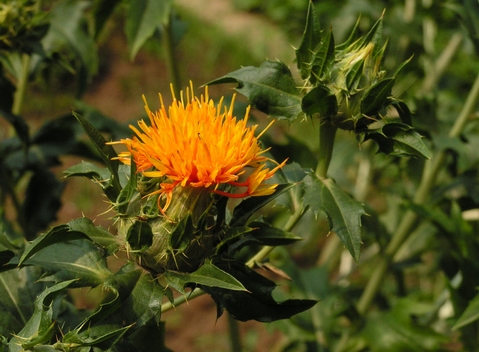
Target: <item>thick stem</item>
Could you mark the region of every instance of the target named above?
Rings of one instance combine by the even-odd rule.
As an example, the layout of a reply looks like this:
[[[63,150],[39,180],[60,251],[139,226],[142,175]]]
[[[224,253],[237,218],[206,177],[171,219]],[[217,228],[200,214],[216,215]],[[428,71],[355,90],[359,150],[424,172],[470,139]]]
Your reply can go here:
[[[14,96],[14,100],[12,110],[13,115],[19,115],[21,112],[22,106],[28,83],[29,73],[30,60],[30,56],[26,54],[23,54],[22,59],[22,73],[17,83],[16,90]]]
[[[230,342],[231,352],[240,352],[242,351],[241,342],[240,332],[239,328],[239,324],[237,320],[233,318],[229,313],[228,316],[228,324],[229,328]]]
[[[332,155],[335,137],[337,128],[327,121],[320,124],[319,131],[319,157],[318,164],[316,170],[316,175],[321,178],[326,178]]]
[[[358,313],[363,314],[366,312],[374,298],[395,255],[401,246],[411,233],[414,226],[417,220],[417,214],[409,209],[405,214],[386,249],[385,254],[377,265],[360,298],[357,305]],[[413,200],[418,205],[425,204],[429,197],[430,191],[434,184],[439,172],[444,165],[446,155],[444,151],[440,151],[431,161],[427,161],[425,166],[420,184]],[[459,136],[472,112],[479,98],[479,75],[478,75],[470,92],[459,116],[449,133],[449,137],[454,138]]]

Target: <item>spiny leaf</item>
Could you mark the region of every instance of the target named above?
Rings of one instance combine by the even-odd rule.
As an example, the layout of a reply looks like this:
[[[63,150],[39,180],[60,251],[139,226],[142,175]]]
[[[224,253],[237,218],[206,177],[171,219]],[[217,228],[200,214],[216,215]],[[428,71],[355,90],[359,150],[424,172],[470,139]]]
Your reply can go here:
[[[311,117],[315,114],[319,114],[321,118],[325,118],[326,119],[336,115],[338,108],[337,100],[335,95],[330,93],[330,91],[325,87],[321,86],[317,86],[314,88],[303,97],[301,105],[303,112]]]
[[[305,205],[309,205],[314,213],[317,214],[321,211],[324,211],[328,217],[331,230],[335,232],[352,255],[356,262],[359,260],[361,239],[361,217],[365,212],[361,204],[342,191],[331,179],[321,179],[313,174],[309,174],[304,180],[305,194],[304,199]]]
[[[57,296],[73,283],[77,280],[68,280],[55,285],[44,290],[35,300],[34,309],[34,313],[26,323],[23,329],[10,340],[9,345],[9,351],[18,352],[32,349],[34,346],[44,344],[49,342],[54,331],[53,314],[53,310],[52,303],[55,297]]]
[[[295,82],[289,69],[285,64],[279,61],[266,61],[259,67],[247,66],[210,82],[206,85],[229,83],[237,83],[236,91],[246,96],[257,109],[275,118],[292,120],[296,119],[301,112],[301,98]]]
[[[71,112],[74,116],[81,125],[88,136],[100,154],[103,161],[110,171],[111,173],[111,183],[115,192],[111,196],[115,198],[109,200],[115,200],[119,193],[121,189],[118,173],[119,161],[114,159],[117,155],[114,149],[110,145],[106,144],[107,142],[101,133],[89,122],[80,115],[74,112]]]
[[[310,76],[311,64],[313,60],[313,54],[321,39],[321,31],[319,18],[315,10],[314,4],[310,0],[308,7],[305,29],[304,30],[300,46],[295,50],[296,56],[297,66],[303,79],[306,79]]]
[[[365,136],[365,140],[371,139],[378,143],[379,151],[388,155],[407,156],[414,156],[429,159],[430,157],[430,152],[423,141],[422,136],[417,133],[411,126],[401,123],[389,123],[376,130],[369,130]]]
[[[246,290],[241,282],[240,282],[230,274],[220,269],[210,261],[206,261],[199,269],[192,273],[183,273],[172,271],[165,271],[165,278],[169,285],[170,285],[178,291],[185,294],[184,289],[187,284],[194,284],[209,287],[216,287],[234,291],[242,291]]]
[[[250,217],[258,210],[289,189],[296,184],[281,184],[276,187],[275,193],[265,196],[251,197],[247,199],[242,201],[238,206],[236,206],[233,212],[233,216],[230,222],[230,227],[235,227],[244,226],[247,222]]]
[[[312,78],[315,77],[315,79],[310,79],[311,82],[314,83],[318,80],[320,81],[324,76],[330,73],[331,68],[334,63],[335,57],[335,46],[334,37],[331,29],[328,33],[323,39],[320,46],[318,51],[315,55],[314,60],[312,67]]]
[[[276,285],[275,283],[242,264],[242,263],[231,261],[221,265],[222,269],[229,272],[233,276],[243,283],[246,290],[240,291],[232,291],[217,287],[202,287],[206,292],[210,294],[217,304],[217,313],[218,317],[222,315],[224,308],[236,319],[240,321],[255,320],[263,322],[269,322],[281,319],[286,319],[292,316],[308,309],[315,305],[318,302],[314,300],[305,300],[293,299],[278,303],[272,296],[272,292]]]
[[[386,104],[387,100],[391,95],[391,91],[393,86],[395,82],[395,78],[388,78],[378,82],[371,87],[365,94],[361,101],[361,111],[363,115],[371,117],[376,116]]]

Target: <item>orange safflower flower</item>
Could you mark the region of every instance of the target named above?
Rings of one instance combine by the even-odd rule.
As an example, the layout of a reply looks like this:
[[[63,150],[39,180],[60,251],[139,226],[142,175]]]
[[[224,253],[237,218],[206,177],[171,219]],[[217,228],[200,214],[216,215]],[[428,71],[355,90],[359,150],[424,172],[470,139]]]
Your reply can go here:
[[[136,135],[131,139],[123,139],[111,144],[124,144],[129,150],[119,154],[118,159],[126,164],[130,164],[132,155],[138,171],[147,177],[163,178],[159,189],[148,195],[158,194],[166,196],[166,204],[160,209],[164,213],[170,204],[175,187],[203,187],[217,194],[234,198],[241,198],[249,196],[262,196],[272,194],[278,184],[266,184],[265,181],[271,178],[277,170],[285,165],[286,160],[271,170],[264,164],[270,159],[262,155],[268,150],[261,149],[258,139],[273,122],[257,136],[254,135],[257,125],[247,126],[250,108],[248,107],[244,119],[238,120],[233,115],[234,96],[229,108],[222,107],[223,97],[217,106],[208,96],[208,87],[205,87],[205,94],[198,98],[193,95],[193,87],[190,82],[190,89],[186,89],[186,102],[182,91],[180,100],[177,100],[172,89],[173,101],[167,112],[161,94],[159,95],[161,106],[157,112],[151,112],[144,96],[145,108],[150,120],[150,126],[141,119],[138,123],[139,128],[129,125]],[[240,189],[239,193],[228,193],[222,185],[230,185]],[[247,179],[240,182],[240,176],[246,173],[247,168],[251,168],[251,173],[243,176]]]

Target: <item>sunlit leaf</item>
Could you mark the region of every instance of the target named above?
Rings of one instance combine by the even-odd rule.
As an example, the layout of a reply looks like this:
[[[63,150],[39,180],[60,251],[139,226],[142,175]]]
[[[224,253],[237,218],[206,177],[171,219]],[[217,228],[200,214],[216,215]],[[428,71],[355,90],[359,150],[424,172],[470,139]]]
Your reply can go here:
[[[21,261],[23,265],[34,265],[42,268],[50,275],[43,278],[43,280],[56,282],[73,279],[78,279],[74,286],[96,286],[104,282],[105,278],[112,274],[107,267],[105,258],[101,250],[88,239],[76,239],[65,242],[61,242],[50,245],[40,250],[35,250],[29,251],[28,260],[24,257]],[[84,235],[78,232],[70,232],[72,236]]]
[[[265,61],[260,67],[247,66],[207,83],[209,85],[227,83],[237,83],[236,91],[246,96],[255,107],[261,111],[275,118],[292,120],[296,119],[301,112],[301,98],[296,84],[288,67],[283,63],[279,61]]]
[[[244,285],[230,274],[220,269],[210,261],[206,261],[199,269],[192,273],[183,273],[172,271],[165,271],[165,278],[168,284],[183,294],[185,293],[184,289],[187,284],[194,284],[209,287],[217,287],[234,291],[241,291],[245,290]]]
[[[339,188],[332,179],[321,179],[310,173],[304,180],[305,193],[304,198],[305,205],[309,205],[314,213],[317,214],[321,211],[325,212],[328,218],[330,225],[330,229],[336,233],[356,261],[359,261],[361,238],[361,216],[365,214],[363,207],[360,203],[352,198]]]

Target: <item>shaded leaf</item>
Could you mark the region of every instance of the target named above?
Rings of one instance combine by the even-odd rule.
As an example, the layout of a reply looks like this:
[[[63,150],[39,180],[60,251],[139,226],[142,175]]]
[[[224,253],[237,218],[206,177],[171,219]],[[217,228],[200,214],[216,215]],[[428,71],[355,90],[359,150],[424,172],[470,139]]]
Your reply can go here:
[[[9,351],[16,352],[20,352],[32,349],[34,346],[49,343],[54,331],[53,312],[53,308],[52,304],[54,299],[76,280],[68,280],[45,289],[35,300],[33,314],[26,323],[23,329],[10,340],[9,345]]]
[[[144,221],[135,221],[128,229],[126,238],[129,244],[133,250],[141,250],[147,248],[151,246],[153,242],[153,234],[152,229],[148,222]]]
[[[478,294],[469,302],[467,307],[466,309],[455,323],[451,329],[455,330],[459,329],[477,320],[479,320],[479,294]]]
[[[338,106],[336,96],[329,91],[326,87],[320,86],[316,86],[304,96],[301,103],[301,107],[304,113],[312,117],[315,114],[319,114],[321,118],[329,118],[337,114]]]
[[[362,205],[345,193],[330,179],[321,179],[313,174],[309,174],[304,180],[305,193],[304,198],[304,204],[310,206],[312,211],[317,215],[320,211],[324,211],[328,218],[330,225],[330,229],[337,234],[356,262],[359,260],[361,239],[361,217],[365,212]]]
[[[288,245],[296,242],[302,240],[302,238],[290,232],[274,227],[272,227],[264,223],[260,222],[253,222],[248,225],[254,229],[254,230],[251,234],[257,241],[263,245],[272,246]]]
[[[99,0],[94,2],[93,12],[93,16],[95,25],[95,32],[94,37],[97,38],[101,32],[105,24],[114,11],[117,5],[121,3],[121,0]]]
[[[63,183],[59,181],[53,173],[47,169],[39,167],[30,179],[26,192],[24,203],[22,205],[23,218],[27,219],[25,230],[25,237],[30,240],[34,238],[38,232],[44,229],[53,221],[57,219],[57,213],[62,204],[61,199],[64,187]]]
[[[414,302],[407,298],[399,300],[389,312],[378,312],[374,313],[369,316],[364,330],[362,334],[366,339],[372,351],[389,351],[393,352],[408,351],[415,351],[419,352],[430,351],[438,351],[443,343],[447,342],[448,338],[433,331],[432,329],[415,324],[412,315],[417,315],[421,313],[421,309],[426,311],[430,308],[417,302]]]
[[[266,61],[259,67],[247,66],[207,83],[209,85],[227,83],[237,83],[238,85],[235,90],[247,97],[254,106],[261,111],[275,118],[292,120],[296,119],[301,112],[301,98],[296,84],[288,67],[283,63],[279,61]]]
[[[130,60],[133,60],[139,50],[154,33],[158,29],[162,26],[168,24],[171,4],[171,0],[137,0],[130,3],[130,4],[127,14],[125,29],[126,34],[130,51]]]
[[[239,205],[235,207],[232,218],[229,225],[232,227],[240,227],[245,225],[250,217],[257,211],[277,197],[295,185],[296,184],[279,184],[276,188],[274,193],[270,195],[266,196],[251,197],[247,199],[242,201]]]
[[[366,92],[364,96],[361,100],[361,113],[366,116],[372,117],[378,115],[385,105],[391,95],[391,91],[393,86],[395,82],[395,78],[388,78],[380,81],[376,83]]]
[[[328,33],[323,39],[320,46],[318,51],[315,55],[312,67],[312,76],[316,78],[314,80],[310,79],[310,81],[314,83],[317,80],[322,80],[324,76],[330,74],[330,69],[334,63],[335,57],[335,48],[334,37],[331,29]]]
[[[72,112],[74,116],[81,125],[88,136],[100,154],[103,161],[110,171],[111,173],[111,177],[110,181],[113,188],[111,196],[115,198],[109,200],[116,200],[121,188],[118,173],[119,161],[113,158],[118,157],[115,151],[106,141],[102,134],[90,123],[86,120],[80,115],[74,112]]]
[[[225,308],[235,319],[242,321],[253,320],[264,322],[269,322],[281,319],[286,319],[296,314],[306,310],[315,305],[318,301],[293,299],[279,303],[274,300],[271,293],[277,284],[267,279],[241,263],[231,261],[222,265],[221,268],[229,273],[242,282],[247,291],[233,291],[215,287],[202,287],[203,290],[210,294],[217,304],[217,314],[219,318]]]
[[[54,6],[49,15],[50,21],[50,29],[42,41],[43,46],[46,52],[50,54],[56,51],[60,51],[62,45],[67,45],[71,50],[75,51],[80,60],[85,72],[89,73],[82,79],[87,80],[98,71],[98,58],[95,43],[85,30],[86,28],[83,24],[84,12],[90,3],[83,1],[66,0],[58,3]]]
[[[429,159],[430,157],[430,152],[423,141],[422,136],[417,133],[412,127],[402,123],[388,123],[380,128],[373,130],[369,130],[365,135],[365,140],[371,139],[378,143],[379,151],[388,155],[407,156],[414,156]]]
[[[33,313],[34,309],[34,304],[35,298],[45,289],[45,284],[37,281],[41,275],[40,268],[27,267],[14,270],[10,270],[0,273],[0,335],[9,336],[13,333],[18,333],[25,325]]]
[[[295,50],[296,56],[297,66],[303,79],[307,79],[310,75],[311,68],[311,64],[313,60],[314,51],[320,42],[321,38],[321,31],[319,18],[315,10],[314,4],[310,1],[308,7],[306,18],[306,23],[301,42],[299,47]]]

